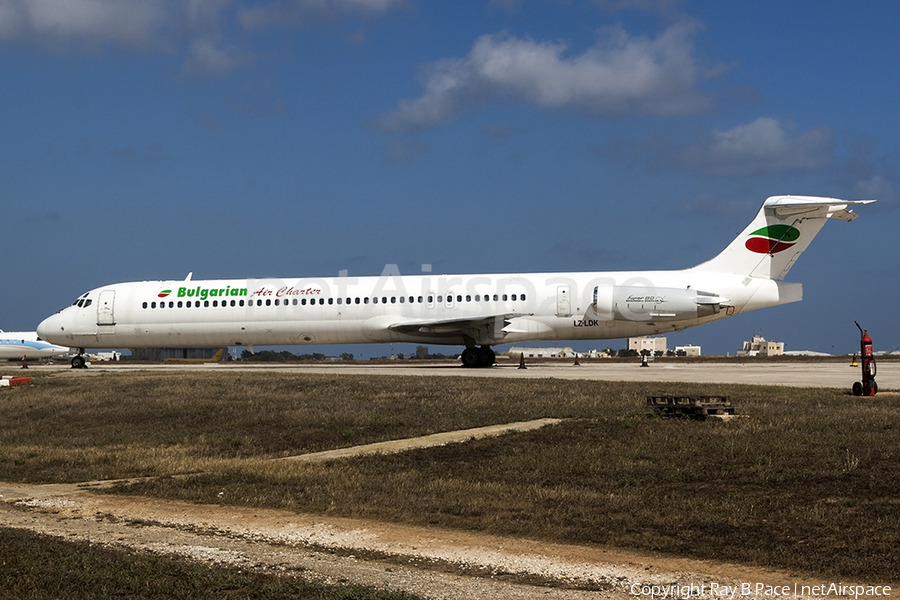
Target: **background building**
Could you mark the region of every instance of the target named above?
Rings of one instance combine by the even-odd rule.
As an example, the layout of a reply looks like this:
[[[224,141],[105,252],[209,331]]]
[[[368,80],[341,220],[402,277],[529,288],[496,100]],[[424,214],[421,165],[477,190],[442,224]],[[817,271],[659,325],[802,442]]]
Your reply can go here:
[[[742,349],[737,352],[737,356],[772,356],[784,354],[784,342],[771,342],[766,340],[760,335],[753,335],[752,340],[743,342]]]
[[[640,355],[645,350],[649,351],[651,355],[655,355],[657,351],[665,354],[667,347],[667,338],[659,336],[649,337],[638,337],[628,338],[628,349],[637,351]]]
[[[512,358],[518,358],[520,354],[524,354],[525,358],[574,358],[576,354],[574,350],[570,347],[559,348],[533,347],[512,347],[507,351],[507,355]]]
[[[701,356],[701,346],[694,346],[689,344],[690,345],[679,346],[674,347],[675,354],[681,356]]]

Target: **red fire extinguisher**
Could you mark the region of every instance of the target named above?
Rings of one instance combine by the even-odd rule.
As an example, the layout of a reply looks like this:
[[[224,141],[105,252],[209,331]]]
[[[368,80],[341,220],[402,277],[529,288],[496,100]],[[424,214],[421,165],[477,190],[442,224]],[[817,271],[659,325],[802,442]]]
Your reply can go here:
[[[861,358],[862,382],[854,382],[852,390],[854,396],[874,396],[877,391],[877,384],[875,380],[876,369],[876,365],[873,353],[873,348],[872,341],[866,330],[863,330],[855,320],[856,325],[860,331],[861,335],[860,348]]]

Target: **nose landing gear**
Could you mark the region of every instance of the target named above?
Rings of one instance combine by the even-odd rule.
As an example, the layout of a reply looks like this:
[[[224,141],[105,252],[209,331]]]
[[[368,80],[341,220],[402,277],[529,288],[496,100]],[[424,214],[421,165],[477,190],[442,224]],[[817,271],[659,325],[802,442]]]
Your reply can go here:
[[[77,355],[71,359],[71,368],[78,369],[83,369],[87,368],[87,363],[83,354],[85,349],[80,349]]]

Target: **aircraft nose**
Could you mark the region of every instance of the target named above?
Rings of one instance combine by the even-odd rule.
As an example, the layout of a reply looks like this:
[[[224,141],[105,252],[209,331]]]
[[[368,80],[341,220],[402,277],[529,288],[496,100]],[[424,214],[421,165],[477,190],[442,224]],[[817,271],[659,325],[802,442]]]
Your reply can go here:
[[[36,331],[38,335],[42,340],[55,344],[62,344],[65,340],[65,329],[62,323],[61,315],[58,313],[45,319],[37,326]]]

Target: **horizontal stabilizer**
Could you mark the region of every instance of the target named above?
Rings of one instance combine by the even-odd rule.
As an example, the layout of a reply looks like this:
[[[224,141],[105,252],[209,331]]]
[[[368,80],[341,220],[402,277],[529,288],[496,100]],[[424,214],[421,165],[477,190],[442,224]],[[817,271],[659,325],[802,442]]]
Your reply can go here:
[[[844,200],[833,198],[806,196],[774,196],[767,199],[753,221],[716,257],[693,268],[692,270],[782,280],[800,255],[809,245],[826,221],[833,219],[850,221],[859,216],[851,210],[850,206],[872,203],[876,200]]]

